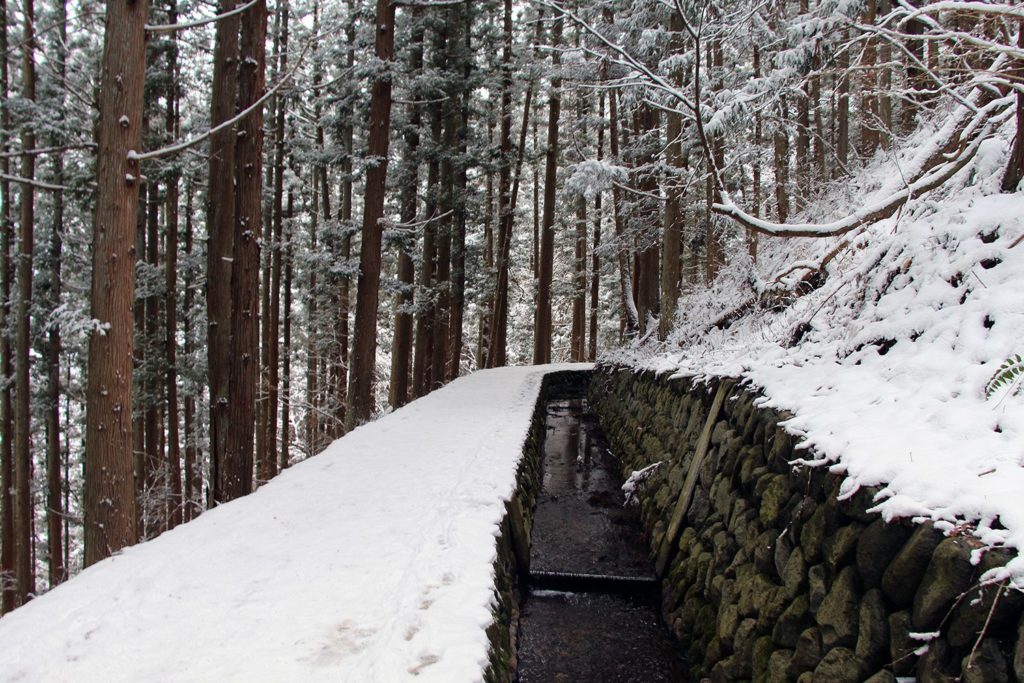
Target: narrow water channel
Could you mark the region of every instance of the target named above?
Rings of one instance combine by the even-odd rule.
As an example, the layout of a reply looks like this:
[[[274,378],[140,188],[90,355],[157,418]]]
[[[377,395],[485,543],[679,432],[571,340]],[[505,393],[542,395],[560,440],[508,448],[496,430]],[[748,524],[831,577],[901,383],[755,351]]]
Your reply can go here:
[[[529,578],[520,615],[518,676],[520,683],[576,682],[601,683],[641,683],[685,680],[685,669],[674,642],[659,619],[657,584],[643,544],[638,516],[624,507],[619,463],[609,450],[598,421],[584,399],[555,398],[547,403],[542,487],[534,517]]]

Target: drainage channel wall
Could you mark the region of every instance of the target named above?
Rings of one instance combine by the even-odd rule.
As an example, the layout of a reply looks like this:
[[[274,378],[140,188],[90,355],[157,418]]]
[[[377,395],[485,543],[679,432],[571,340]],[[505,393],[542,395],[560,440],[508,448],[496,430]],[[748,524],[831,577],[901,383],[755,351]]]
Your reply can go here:
[[[969,560],[978,543],[970,534],[946,537],[927,525],[915,526],[906,521],[884,522],[878,514],[868,512],[875,490],[863,489],[845,502],[837,499],[841,477],[821,467],[792,467],[793,439],[778,425],[787,415],[755,406],[756,394],[728,379],[708,384],[604,367],[593,375],[589,395],[613,449],[629,473],[662,462],[638,488],[645,534],[662,582],[664,619],[687,650],[693,679],[770,681],[893,682],[898,677],[916,677],[917,682],[942,681],[986,682],[1024,681],[1024,595],[1000,585],[979,587],[979,575],[1008,561],[1009,553],[986,551],[976,565]]]
[[[584,397],[592,378],[590,371],[564,371],[549,374],[544,377],[517,473],[516,493],[508,503],[497,540],[497,557],[494,564],[495,578],[493,620],[487,631],[490,646],[489,661],[483,679],[488,683],[506,683],[514,679],[516,668],[517,627],[519,620],[519,581],[528,575],[530,540],[536,499],[541,487],[541,466],[544,446],[546,405],[550,400],[561,397]]]

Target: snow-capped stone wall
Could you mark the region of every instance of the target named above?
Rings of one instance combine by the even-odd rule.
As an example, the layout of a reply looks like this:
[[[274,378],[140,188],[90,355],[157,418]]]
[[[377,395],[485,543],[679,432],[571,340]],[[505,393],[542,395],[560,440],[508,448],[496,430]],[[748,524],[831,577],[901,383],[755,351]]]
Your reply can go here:
[[[916,525],[905,519],[887,522],[871,510],[876,490],[864,488],[840,501],[841,476],[824,467],[793,467],[793,439],[778,424],[789,416],[756,405],[757,394],[728,380],[707,384],[634,372],[607,370],[596,372],[589,392],[613,449],[629,471],[640,472],[630,483],[640,503],[646,533],[663,582],[663,616],[686,648],[695,681],[707,675],[713,680],[891,682],[902,676],[916,676],[917,680],[1024,681],[1024,594],[1003,584],[982,585],[981,575],[1016,556],[1012,551],[987,549],[966,529],[947,537],[928,524]]]

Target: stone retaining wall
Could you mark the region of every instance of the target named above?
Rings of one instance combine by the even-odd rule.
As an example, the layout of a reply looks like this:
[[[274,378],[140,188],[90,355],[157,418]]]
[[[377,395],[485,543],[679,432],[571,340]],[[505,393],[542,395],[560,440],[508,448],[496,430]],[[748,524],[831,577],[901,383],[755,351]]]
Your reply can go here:
[[[978,586],[979,574],[1008,560],[1007,552],[985,552],[976,566],[969,562],[979,543],[969,534],[946,537],[930,527],[901,522],[885,523],[878,514],[867,512],[875,491],[864,489],[845,502],[837,499],[841,477],[823,468],[793,468],[793,439],[778,426],[784,415],[754,405],[757,395],[729,380],[710,385],[607,369],[594,373],[589,394],[613,449],[629,473],[662,462],[638,488],[645,533],[663,583],[663,617],[687,651],[693,679],[770,681],[893,682],[898,677],[916,677],[917,682],[946,681],[986,682],[1024,681],[1024,594],[1001,586]]]

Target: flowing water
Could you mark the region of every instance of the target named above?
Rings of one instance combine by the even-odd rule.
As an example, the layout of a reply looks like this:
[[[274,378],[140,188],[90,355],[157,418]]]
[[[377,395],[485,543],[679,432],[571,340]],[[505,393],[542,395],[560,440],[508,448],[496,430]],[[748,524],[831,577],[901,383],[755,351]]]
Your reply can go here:
[[[619,462],[609,450],[598,421],[584,400],[559,398],[548,402],[543,459],[543,482],[534,517],[529,578],[521,608],[518,675],[520,683],[564,682],[611,683],[639,683],[686,680],[684,664],[672,639],[659,618],[657,587],[646,553],[636,512],[624,508]]]

